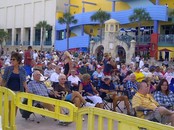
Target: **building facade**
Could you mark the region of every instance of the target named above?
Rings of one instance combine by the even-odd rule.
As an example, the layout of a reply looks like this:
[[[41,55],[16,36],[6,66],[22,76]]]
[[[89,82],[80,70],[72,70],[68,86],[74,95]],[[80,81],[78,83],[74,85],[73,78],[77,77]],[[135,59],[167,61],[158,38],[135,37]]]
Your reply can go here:
[[[97,44],[97,37],[99,34],[99,22],[94,22],[89,19],[96,11],[100,9],[109,12],[111,16],[111,19],[117,20],[120,24],[120,28],[124,29],[123,35],[128,34],[128,36],[123,36],[123,40],[132,41],[130,40],[135,37],[142,56],[145,51],[145,54],[150,53],[150,55],[157,58],[161,57],[168,60],[174,56],[174,54],[172,51],[174,48],[174,39],[172,29],[173,28],[172,21],[170,17],[170,12],[174,7],[173,1],[161,0],[135,0],[131,1],[125,0],[118,0],[120,1],[114,0],[81,0],[83,1],[75,0],[70,0],[68,7],[69,11],[73,14],[78,21],[77,25],[71,25],[70,48],[74,48],[89,47],[90,41],[91,36]],[[150,15],[153,21],[144,22],[142,26],[141,35],[136,36],[135,32],[133,37],[132,35],[132,29],[138,30],[138,23],[132,23],[129,21],[129,17],[133,12],[133,8],[144,8]],[[56,26],[56,38],[55,45],[56,49],[62,51],[66,50],[66,38],[64,37],[64,33],[66,29],[65,25],[60,25],[57,21]],[[57,11],[57,17],[61,16],[61,11]]]
[[[0,29],[3,29],[8,32],[9,36],[9,38],[7,39],[5,44],[11,46],[27,46],[29,45],[34,46],[38,46],[40,45],[41,37],[41,31],[40,29],[36,29],[36,24],[40,22],[41,21],[47,21],[48,24],[51,25],[52,29],[46,32],[46,40],[44,44],[46,46],[51,46],[54,44],[55,38],[55,29],[56,13],[56,9],[57,1],[55,0],[12,0],[14,1],[8,0],[1,0],[0,3]]]

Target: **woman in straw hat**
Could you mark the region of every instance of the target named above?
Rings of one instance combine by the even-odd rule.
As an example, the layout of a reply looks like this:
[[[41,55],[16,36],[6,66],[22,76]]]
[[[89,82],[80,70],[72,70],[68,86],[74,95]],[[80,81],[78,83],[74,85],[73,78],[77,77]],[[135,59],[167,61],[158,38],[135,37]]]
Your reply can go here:
[[[67,76],[69,76],[71,68],[72,68],[72,61],[70,53],[67,51],[65,51],[64,54],[64,74]]]

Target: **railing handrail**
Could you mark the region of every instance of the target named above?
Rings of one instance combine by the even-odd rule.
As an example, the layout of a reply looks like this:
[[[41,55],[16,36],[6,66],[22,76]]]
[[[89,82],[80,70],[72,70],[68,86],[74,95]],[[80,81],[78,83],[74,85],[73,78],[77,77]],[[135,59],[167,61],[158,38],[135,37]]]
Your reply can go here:
[[[0,110],[0,114],[2,118],[1,117],[2,121],[2,126],[3,130],[16,130],[15,117],[16,117],[15,114],[16,109],[15,94],[14,92],[4,87],[0,86],[0,103],[1,101]],[[11,117],[10,120],[10,127],[9,124],[9,103],[11,104],[10,117]],[[4,103],[4,104],[1,103],[5,102]],[[8,101],[10,100],[11,102]],[[2,113],[3,111],[3,115]]]
[[[114,122],[118,122],[118,130],[140,130],[140,128],[142,128],[150,130],[173,130],[173,127],[165,125],[134,117],[119,113],[92,107],[88,107],[79,109],[72,104],[71,103],[60,100],[50,98],[36,95],[28,93],[18,93],[15,97],[15,93],[8,89],[4,87],[0,87],[0,99],[1,103],[4,102],[4,103],[5,104],[0,106],[0,116],[2,116],[2,108],[4,108],[3,126],[3,130],[16,130],[15,120],[16,118],[15,114],[15,110],[16,106],[20,109],[26,110],[29,111],[46,116],[56,119],[61,120],[68,122],[76,122],[76,130],[82,130],[83,128],[83,124],[82,119],[84,115],[88,114],[88,120],[87,129],[90,130],[96,130],[97,122],[98,124],[98,129],[100,130],[104,130],[103,123],[104,125],[104,119],[109,121],[107,121],[108,130],[112,130],[115,129],[114,126]],[[39,102],[51,104],[55,106],[55,110],[53,112],[40,108],[38,108],[32,105],[33,100],[34,101],[39,101]],[[11,113],[10,126],[8,121],[9,116],[8,114],[9,100],[11,100]],[[61,113],[61,108],[67,108],[69,111],[68,115]],[[28,99],[28,103],[27,104],[23,104],[21,99],[22,99],[24,98]],[[96,117],[98,117],[98,121],[95,120]],[[106,123],[105,121],[105,125],[106,127]]]
[[[174,128],[171,126],[165,125],[158,123],[150,121],[135,117],[130,116],[120,113],[114,112],[107,110],[105,110],[97,108],[92,108],[93,107],[89,108],[82,108],[78,110],[77,123],[77,130],[81,130],[83,128],[82,124],[82,119],[83,115],[88,114],[88,130],[96,130],[96,128],[94,128],[94,124],[95,126],[97,125],[95,121],[94,121],[96,116],[98,116],[98,130],[103,130],[104,126],[103,127],[104,122],[103,121],[104,119],[108,119],[108,130],[112,130],[116,129],[112,126],[114,126],[114,121],[118,121],[118,130],[140,130],[140,128],[145,128],[149,130],[173,130]]]
[[[22,93],[17,93],[16,98],[16,103],[17,107],[21,108],[21,109],[29,111],[46,116],[56,119],[65,121],[70,122],[74,121],[74,112],[78,111],[77,110],[77,107],[76,107],[71,103],[61,100],[51,98],[40,96],[33,94],[21,92]],[[32,105],[33,100],[34,101],[40,102],[45,103],[46,103],[54,105],[55,109],[55,111],[54,112],[43,109],[38,108]],[[69,110],[69,114],[68,115],[62,114],[60,108],[61,110],[61,107],[65,108]],[[24,98],[28,99],[28,104],[23,104],[21,99],[25,99]]]

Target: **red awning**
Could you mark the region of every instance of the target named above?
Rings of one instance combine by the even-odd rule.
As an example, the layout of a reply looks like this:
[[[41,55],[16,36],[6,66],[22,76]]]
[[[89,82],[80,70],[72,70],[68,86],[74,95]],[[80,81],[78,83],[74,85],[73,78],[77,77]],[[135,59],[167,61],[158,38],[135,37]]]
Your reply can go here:
[[[158,51],[170,52],[174,52],[172,50],[165,48]]]

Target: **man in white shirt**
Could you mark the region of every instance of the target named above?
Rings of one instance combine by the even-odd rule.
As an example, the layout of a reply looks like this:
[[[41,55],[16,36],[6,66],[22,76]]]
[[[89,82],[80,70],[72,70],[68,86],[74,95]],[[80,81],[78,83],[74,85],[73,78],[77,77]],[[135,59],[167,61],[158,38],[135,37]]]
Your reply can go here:
[[[50,80],[53,84],[53,82],[58,82],[58,79],[61,72],[61,67],[60,66],[56,66],[55,71],[55,72],[51,74],[50,79]]]
[[[139,68],[141,68],[141,70],[144,65],[144,58],[142,58],[139,63]]]
[[[47,65],[47,67],[44,72],[44,76],[48,77],[52,76],[50,75],[54,73],[54,71],[52,68],[52,66],[51,62],[48,62]]]
[[[78,91],[78,88],[80,80],[78,76],[74,75],[76,74],[76,70],[72,69],[71,71],[71,75],[68,77],[68,81],[72,82],[71,83],[72,89],[76,91]]]

